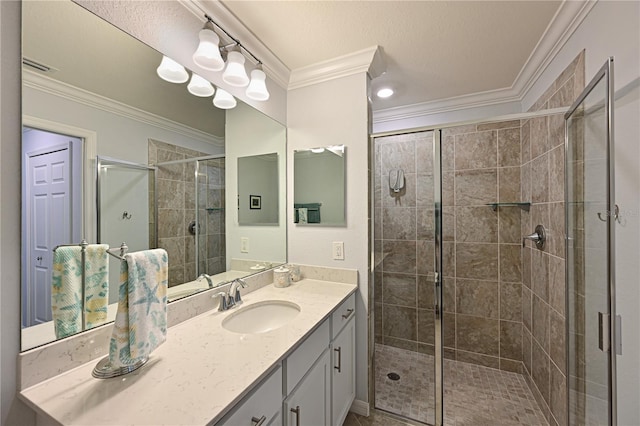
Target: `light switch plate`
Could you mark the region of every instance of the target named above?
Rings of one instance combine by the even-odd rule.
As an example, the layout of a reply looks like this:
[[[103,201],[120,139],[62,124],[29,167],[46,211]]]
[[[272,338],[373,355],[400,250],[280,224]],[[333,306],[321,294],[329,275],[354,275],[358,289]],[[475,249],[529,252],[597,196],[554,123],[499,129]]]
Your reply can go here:
[[[241,253],[248,253],[249,251],[249,238],[245,237],[241,237],[241,241],[240,250]]]

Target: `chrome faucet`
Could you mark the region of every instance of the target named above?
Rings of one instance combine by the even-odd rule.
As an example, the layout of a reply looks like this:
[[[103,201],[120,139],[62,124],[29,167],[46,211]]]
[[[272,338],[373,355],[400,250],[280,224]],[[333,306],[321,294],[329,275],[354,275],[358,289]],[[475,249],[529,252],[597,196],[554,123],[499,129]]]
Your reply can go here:
[[[195,280],[197,281],[201,281],[204,279],[206,279],[208,283],[209,288],[214,288],[213,281],[211,277],[212,276],[206,275],[208,274],[203,273]]]
[[[231,302],[231,306],[238,305],[242,303],[241,295],[238,287],[247,288],[247,283],[243,279],[237,278],[232,283],[230,287],[229,294],[229,299]]]

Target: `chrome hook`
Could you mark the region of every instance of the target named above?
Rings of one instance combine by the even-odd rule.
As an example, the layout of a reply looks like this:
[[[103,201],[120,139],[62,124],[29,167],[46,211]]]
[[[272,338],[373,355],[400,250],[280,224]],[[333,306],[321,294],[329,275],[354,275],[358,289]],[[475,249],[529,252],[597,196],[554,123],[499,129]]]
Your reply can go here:
[[[606,216],[604,219],[603,216],[606,215],[610,215],[616,222],[621,223],[621,220],[619,212],[619,208],[617,204],[615,205],[614,206],[614,210],[612,214],[608,211],[603,215],[603,213],[598,211],[597,215],[598,217],[601,221],[605,222],[607,221]]]

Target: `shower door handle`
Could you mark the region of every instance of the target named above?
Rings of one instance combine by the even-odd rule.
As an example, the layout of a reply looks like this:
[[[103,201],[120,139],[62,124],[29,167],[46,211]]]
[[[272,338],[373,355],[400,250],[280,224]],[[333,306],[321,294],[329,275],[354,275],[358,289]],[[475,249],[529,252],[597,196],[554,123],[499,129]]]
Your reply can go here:
[[[598,340],[599,344],[599,349],[604,352],[608,352],[610,348],[610,338],[609,332],[610,328],[609,319],[610,318],[609,314],[598,312],[598,316],[599,338]]]
[[[440,302],[439,304],[440,298],[440,288],[441,290],[439,273],[435,271],[434,284],[434,309],[435,317],[436,319],[440,318]]]

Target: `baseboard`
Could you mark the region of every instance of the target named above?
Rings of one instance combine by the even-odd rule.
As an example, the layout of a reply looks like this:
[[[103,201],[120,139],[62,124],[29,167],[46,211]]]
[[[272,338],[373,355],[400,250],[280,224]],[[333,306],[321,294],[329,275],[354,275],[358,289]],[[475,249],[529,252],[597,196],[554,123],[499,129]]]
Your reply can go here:
[[[355,399],[357,400],[354,400],[351,406],[350,411],[356,414],[368,417],[370,412],[370,410],[369,403],[364,401],[359,400]]]

